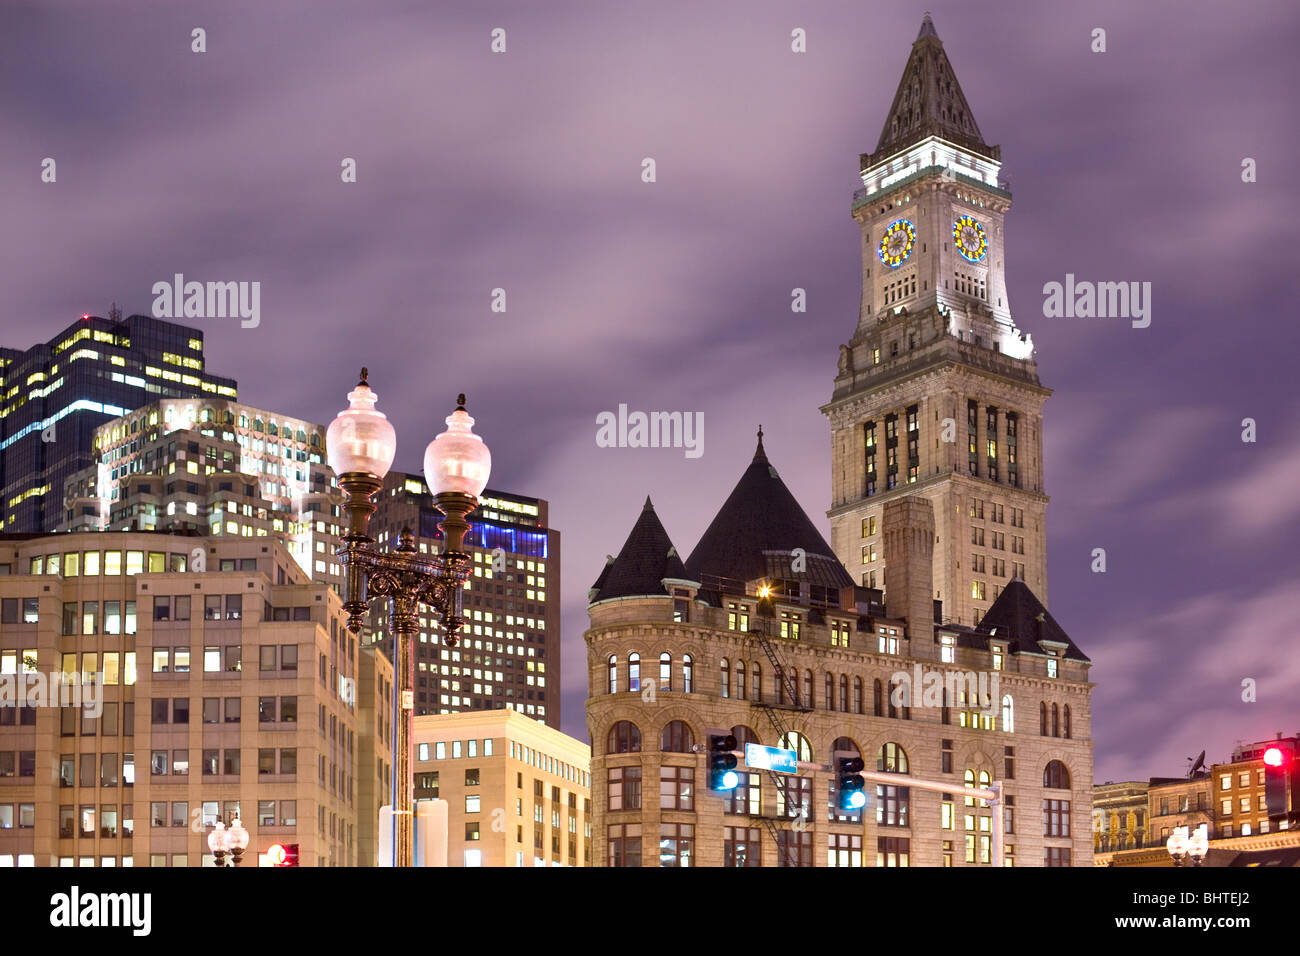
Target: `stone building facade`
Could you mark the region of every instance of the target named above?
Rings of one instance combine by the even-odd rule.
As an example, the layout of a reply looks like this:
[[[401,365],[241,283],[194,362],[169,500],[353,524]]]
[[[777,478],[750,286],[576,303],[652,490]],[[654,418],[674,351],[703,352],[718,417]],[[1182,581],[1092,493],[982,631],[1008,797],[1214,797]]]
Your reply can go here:
[[[946,624],[931,595],[932,505],[922,496],[895,499],[885,506],[890,593],[855,586],[768,461],[761,439],[754,459],[688,560],[683,563],[648,499],[619,555],[606,565],[590,594],[588,727],[591,736],[596,865],[869,865],[979,866],[992,864],[992,810],[962,790],[1000,780],[1006,794],[1006,863],[1023,866],[1092,864],[1089,662],[1021,581],[1011,583],[977,628]],[[809,768],[792,777],[745,770],[736,791],[716,794],[707,788],[707,740],[710,730],[730,731],[738,740],[792,749]],[[836,752],[857,750],[868,767],[953,783],[949,793],[869,785],[866,811],[840,811],[830,766]],[[921,694],[932,673],[948,679],[951,696]],[[901,696],[910,681],[917,695]]]

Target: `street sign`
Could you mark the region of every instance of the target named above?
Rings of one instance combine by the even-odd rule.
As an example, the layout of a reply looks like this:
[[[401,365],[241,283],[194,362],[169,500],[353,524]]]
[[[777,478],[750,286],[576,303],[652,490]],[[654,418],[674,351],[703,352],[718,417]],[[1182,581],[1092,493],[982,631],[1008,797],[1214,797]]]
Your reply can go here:
[[[749,743],[745,747],[745,761],[747,766],[751,768],[789,774],[798,774],[797,756],[795,751]]]

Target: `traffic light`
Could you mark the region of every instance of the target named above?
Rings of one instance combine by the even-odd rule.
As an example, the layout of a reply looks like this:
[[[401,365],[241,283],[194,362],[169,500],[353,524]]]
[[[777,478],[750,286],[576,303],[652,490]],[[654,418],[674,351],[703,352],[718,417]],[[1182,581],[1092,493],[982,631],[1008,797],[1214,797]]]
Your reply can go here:
[[[266,852],[267,857],[274,867],[299,867],[299,844],[280,844],[276,843],[270,846]]]
[[[708,736],[709,744],[709,787],[711,791],[724,792],[734,790],[740,781],[736,771],[737,759],[733,752],[737,747],[737,739],[732,735],[723,731],[710,731]]]
[[[1265,802],[1270,818],[1283,818],[1289,813],[1290,807],[1288,796],[1288,778],[1292,769],[1294,755],[1289,749],[1275,745],[1267,747],[1263,755],[1263,760],[1265,767]]]
[[[849,812],[860,810],[866,805],[867,799],[864,789],[865,779],[860,775],[866,765],[859,754],[845,751],[837,751],[835,755],[836,781],[839,807],[844,811]]]

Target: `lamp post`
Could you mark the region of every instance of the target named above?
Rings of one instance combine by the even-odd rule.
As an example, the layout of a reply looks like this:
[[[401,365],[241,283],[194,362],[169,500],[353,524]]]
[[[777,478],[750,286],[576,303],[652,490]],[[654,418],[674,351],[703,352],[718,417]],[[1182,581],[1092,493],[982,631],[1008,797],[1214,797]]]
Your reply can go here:
[[[231,823],[229,829],[219,820],[215,825],[213,830],[208,834],[207,841],[208,847],[214,858],[218,867],[239,867],[243,853],[249,844],[249,834],[237,816]],[[224,862],[228,853],[232,858],[231,865]]]
[[[396,435],[386,416],[375,408],[377,397],[368,382],[368,370],[363,367],[359,384],[348,395],[349,406],[330,424],[327,434],[327,458],[343,492],[346,529],[338,555],[345,574],[344,604],[349,632],[358,633],[371,598],[387,599],[390,628],[394,636],[394,659],[391,786],[394,866],[413,866],[413,791],[414,641],[418,632],[419,604],[427,605],[441,621],[447,646],[456,646],[462,624],[462,591],[472,569],[464,549],[464,538],[469,529],[466,517],[475,508],[490,473],[491,451],[472,430],[474,422],[465,409],[465,395],[459,395],[456,409],[445,420],[447,428],[427,446],[424,456],[425,477],[437,508],[445,516],[441,523],[446,542],[443,554],[418,554],[410,528],[401,531],[395,552],[379,552],[368,532],[369,520],[377,509],[376,498],[395,457]]]

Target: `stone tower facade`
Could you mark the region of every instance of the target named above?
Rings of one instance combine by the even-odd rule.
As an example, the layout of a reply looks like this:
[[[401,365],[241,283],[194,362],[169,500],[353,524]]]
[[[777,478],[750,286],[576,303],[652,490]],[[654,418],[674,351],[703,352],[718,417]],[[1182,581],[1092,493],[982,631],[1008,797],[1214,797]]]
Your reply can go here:
[[[1046,603],[1045,507],[1042,455],[1042,409],[1051,390],[1040,385],[1031,341],[1012,321],[1005,280],[1004,221],[1012,196],[1000,179],[1000,147],[986,145],[928,15],[914,44],[876,150],[861,156],[862,187],[855,196],[851,212],[861,231],[863,269],[860,314],[854,335],[841,349],[832,400],[821,409],[830,421],[832,446],[831,546],[860,585],[891,590],[884,576],[886,501],[919,494],[934,504],[933,599],[942,600],[944,620],[976,625],[1006,586],[1018,576]]]

